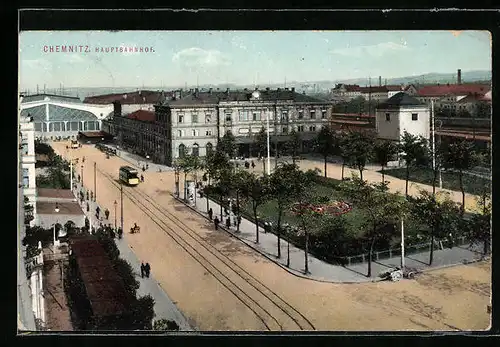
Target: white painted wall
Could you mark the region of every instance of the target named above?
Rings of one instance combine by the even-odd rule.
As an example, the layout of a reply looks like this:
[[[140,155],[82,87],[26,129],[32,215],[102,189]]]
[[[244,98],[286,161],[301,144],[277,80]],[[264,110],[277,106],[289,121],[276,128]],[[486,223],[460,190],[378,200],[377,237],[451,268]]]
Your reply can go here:
[[[378,137],[384,139],[399,141],[405,130],[406,131],[415,136],[422,136],[428,140],[430,137],[430,110],[425,107],[410,107],[406,108],[402,108],[394,110],[384,110],[378,109],[376,113],[376,126]],[[412,116],[415,112],[418,116],[418,121],[412,121]],[[390,114],[390,121],[386,121],[386,114]]]

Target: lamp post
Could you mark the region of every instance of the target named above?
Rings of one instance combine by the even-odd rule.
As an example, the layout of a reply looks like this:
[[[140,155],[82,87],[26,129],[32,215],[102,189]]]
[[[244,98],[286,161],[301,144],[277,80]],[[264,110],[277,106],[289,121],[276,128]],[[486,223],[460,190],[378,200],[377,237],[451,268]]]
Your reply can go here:
[[[404,227],[404,220],[405,219],[401,218],[401,257],[401,269],[403,270],[405,267],[405,248]]]
[[[84,185],[84,166],[82,163],[81,168],[81,184],[83,188]]]
[[[56,225],[58,222],[57,217],[56,219],[56,223],[54,224],[53,233],[53,242],[55,248],[56,245]],[[58,203],[56,203],[55,212],[58,213],[59,213],[59,208]]]
[[[117,217],[116,212],[117,206],[117,202],[115,199],[114,204],[114,220],[115,232],[117,229]]]
[[[123,185],[124,184],[120,183],[120,194],[121,212],[121,226],[122,232],[124,229],[123,210]]]

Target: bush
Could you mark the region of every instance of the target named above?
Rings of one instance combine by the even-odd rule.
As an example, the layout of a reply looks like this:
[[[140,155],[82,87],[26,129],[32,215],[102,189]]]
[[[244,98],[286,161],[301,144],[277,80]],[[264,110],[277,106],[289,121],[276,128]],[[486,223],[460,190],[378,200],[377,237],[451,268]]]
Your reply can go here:
[[[179,331],[180,327],[179,326],[175,321],[171,320],[163,319],[159,319],[161,320],[156,320],[154,323],[153,330],[160,331]]]

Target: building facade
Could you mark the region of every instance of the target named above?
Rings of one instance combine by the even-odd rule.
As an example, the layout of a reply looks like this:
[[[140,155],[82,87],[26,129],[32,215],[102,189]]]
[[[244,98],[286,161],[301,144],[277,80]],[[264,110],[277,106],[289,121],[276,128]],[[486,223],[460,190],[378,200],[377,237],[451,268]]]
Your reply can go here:
[[[111,113],[113,109],[112,105],[99,105],[83,104],[79,98],[54,95],[42,94],[40,95],[33,95],[24,97],[21,106],[21,115],[24,117],[33,118],[35,134],[36,139],[51,140],[66,138],[71,138],[76,139],[79,131],[91,131],[100,130],[101,126],[101,121]]]
[[[190,90],[186,95],[181,91],[169,100],[155,106],[155,117],[147,119],[124,117],[119,103],[115,103],[115,112],[113,118],[105,122],[106,129],[116,138],[117,142],[132,148],[143,155],[147,153],[154,161],[170,165],[174,159],[185,153],[203,156],[215,148],[218,140],[229,131],[235,136],[238,146],[238,154],[244,156],[257,155],[251,145],[255,140],[255,136],[263,127],[267,129],[268,118],[273,150],[289,139],[289,133],[293,130],[299,132],[306,145],[321,128],[322,124],[327,124],[331,116],[332,106],[331,102],[310,97],[296,92],[291,88],[273,90],[267,89],[263,90],[223,91],[209,89],[208,91]]]
[[[31,118],[25,117],[21,113],[19,123],[19,139],[20,159],[22,170],[22,181],[18,183],[23,187],[23,193],[28,205],[32,206],[31,214],[32,212],[34,218],[36,218],[36,177],[35,164],[36,160],[35,155],[35,136],[34,123]],[[29,224],[33,225],[35,219]]]
[[[400,141],[401,138],[405,131],[414,136],[421,136],[430,140],[430,111],[427,105],[421,103],[416,99],[402,92],[395,95],[377,107],[376,114],[376,130],[379,138],[389,140]]]

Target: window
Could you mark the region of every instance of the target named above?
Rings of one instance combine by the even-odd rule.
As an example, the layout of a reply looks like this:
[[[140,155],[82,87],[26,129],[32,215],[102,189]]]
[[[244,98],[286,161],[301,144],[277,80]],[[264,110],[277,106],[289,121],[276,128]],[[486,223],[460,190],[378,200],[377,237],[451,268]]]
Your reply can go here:
[[[178,115],[178,123],[183,123],[184,119],[184,115]]]
[[[390,113],[386,113],[385,115],[386,121],[390,121],[391,120]]]
[[[205,118],[205,122],[208,123],[212,122],[211,121],[211,116],[210,114],[206,114]]]
[[[25,188],[29,188],[29,170],[25,168],[23,168],[23,187]]]
[[[311,110],[310,113],[310,119],[315,119],[316,117],[316,112],[315,110]]]
[[[299,110],[298,113],[298,119],[303,119],[303,110]]]
[[[196,157],[200,156],[199,155],[199,145],[195,143],[194,145],[193,143],[192,151],[192,155]]]
[[[182,137],[183,135],[183,130],[178,130],[177,133],[178,137]]]
[[[418,119],[418,114],[416,113],[412,113],[412,121],[417,121]]]
[[[231,122],[232,120],[232,115],[231,113],[227,113],[226,112],[225,117],[226,122]]]
[[[252,116],[252,120],[255,121],[257,121],[261,119],[260,114],[257,112],[253,112]]]
[[[206,136],[212,136],[212,130],[206,130]]]
[[[283,121],[287,121],[288,119],[288,112],[286,111],[282,111],[281,120]]]
[[[322,119],[326,119],[327,113],[327,111],[326,110],[322,110],[321,113],[321,117]]]
[[[178,154],[179,158],[184,158],[186,154],[186,149],[185,145],[181,144],[180,144],[178,148],[179,156]]]
[[[192,136],[194,137],[198,136],[198,131],[195,129],[193,129],[192,132]]]
[[[282,133],[288,133],[288,128],[287,127],[283,127],[282,129]]]
[[[304,126],[303,125],[299,125],[297,128],[298,133],[299,132],[303,132],[304,130]]]
[[[247,121],[248,119],[248,111],[240,111],[239,114],[239,120],[242,121]]]
[[[316,129],[316,127],[314,126],[310,126],[309,129],[310,132],[314,132]]]
[[[192,123],[198,123],[198,114],[194,113],[192,115]]]
[[[206,154],[209,154],[213,152],[213,146],[210,142],[206,144]]]

